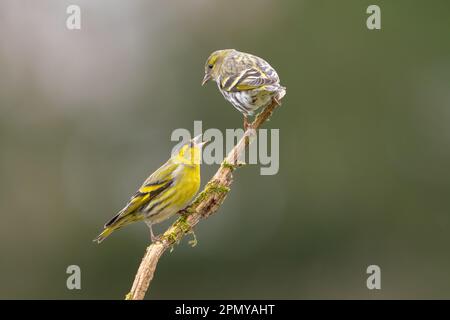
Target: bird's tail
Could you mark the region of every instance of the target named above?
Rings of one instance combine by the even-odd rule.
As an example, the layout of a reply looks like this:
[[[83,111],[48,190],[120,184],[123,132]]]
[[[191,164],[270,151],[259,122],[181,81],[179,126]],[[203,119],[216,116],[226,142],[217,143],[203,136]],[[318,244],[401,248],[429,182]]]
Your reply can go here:
[[[275,98],[279,101],[285,96],[286,92],[286,87],[282,86],[278,84],[274,84],[276,85],[270,85],[264,86],[264,90],[269,92],[272,93]]]
[[[112,227],[108,227],[102,231],[93,241],[99,243],[100,243],[109,236],[112,232],[116,230],[117,229]]]
[[[105,229],[92,241],[99,243],[100,243],[105,239],[113,232],[118,229],[132,222],[139,220],[135,215],[131,214],[126,215],[122,216],[119,213],[108,222],[107,222],[104,227]]]
[[[280,87],[277,91],[277,100],[279,101],[285,96],[286,92],[286,87],[280,86]]]

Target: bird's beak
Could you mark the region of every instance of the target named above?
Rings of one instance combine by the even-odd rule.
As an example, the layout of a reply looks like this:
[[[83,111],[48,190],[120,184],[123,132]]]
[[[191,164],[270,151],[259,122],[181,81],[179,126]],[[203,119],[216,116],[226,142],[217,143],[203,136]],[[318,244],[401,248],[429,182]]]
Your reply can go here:
[[[192,141],[196,146],[201,147],[206,144],[210,140],[202,141],[202,134],[200,134],[198,135],[192,139]]]
[[[200,134],[198,135],[191,140],[193,143],[197,145],[202,142],[202,134]]]
[[[211,75],[208,73],[206,73],[203,79],[201,84],[202,86],[206,84],[211,78]]]

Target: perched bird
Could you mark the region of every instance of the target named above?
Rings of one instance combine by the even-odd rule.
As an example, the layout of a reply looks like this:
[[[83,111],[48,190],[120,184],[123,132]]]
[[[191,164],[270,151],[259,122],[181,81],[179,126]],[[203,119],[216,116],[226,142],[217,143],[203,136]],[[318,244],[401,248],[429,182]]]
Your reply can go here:
[[[253,115],[256,110],[269,104],[273,99],[278,103],[284,96],[286,92],[286,88],[280,85],[280,80],[278,74],[266,61],[259,57],[232,49],[225,49],[213,52],[206,61],[205,66],[205,72],[202,84],[203,85],[211,79],[216,82],[220,92],[232,105],[244,115],[244,127],[247,128],[248,124],[247,117]]]
[[[183,146],[164,164],[161,167],[148,177],[139,189],[131,198],[127,204],[120,212],[104,225],[105,230],[93,241],[100,243],[114,231],[133,222],[144,220],[149,227],[152,243],[158,239],[153,235],[152,225],[163,221],[169,218],[188,205],[198,191],[200,184],[200,170],[201,148],[207,142],[202,142],[201,134]]]

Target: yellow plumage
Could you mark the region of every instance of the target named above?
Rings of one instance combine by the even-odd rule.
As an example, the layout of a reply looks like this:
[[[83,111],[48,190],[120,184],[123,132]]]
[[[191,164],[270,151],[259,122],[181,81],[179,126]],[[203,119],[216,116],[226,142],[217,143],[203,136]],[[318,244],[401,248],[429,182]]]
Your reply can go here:
[[[105,224],[103,232],[93,241],[100,243],[114,231],[133,222],[145,220],[150,229],[152,241],[156,239],[153,234],[152,225],[168,219],[179,211],[187,206],[198,191],[200,184],[200,168],[201,148],[204,142],[201,142],[201,137],[198,136],[189,143],[180,148],[179,152],[173,156],[163,165],[151,175],[146,180],[134,195],[130,199],[126,206],[115,216]]]

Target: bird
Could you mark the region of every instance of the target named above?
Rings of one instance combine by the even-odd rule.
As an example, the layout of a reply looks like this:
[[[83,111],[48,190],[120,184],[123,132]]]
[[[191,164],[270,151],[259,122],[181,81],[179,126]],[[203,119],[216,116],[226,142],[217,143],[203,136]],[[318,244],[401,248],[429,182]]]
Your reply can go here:
[[[248,128],[248,116],[252,116],[258,108],[265,107],[270,104],[273,99],[278,105],[286,93],[286,88],[280,85],[280,80],[278,75],[274,68],[265,60],[257,56],[232,49],[223,49],[215,51],[207,58],[204,69],[204,77],[202,81],[202,86],[206,84],[209,80],[213,80],[217,85],[219,90],[227,101],[228,101],[239,111],[244,115],[244,129]]]
[[[153,234],[152,225],[164,221],[186,207],[191,201],[200,188],[200,163],[202,146],[208,141],[202,141],[201,135],[198,135],[173,153],[170,159],[148,177],[137,191],[130,199],[124,208],[120,211],[104,225],[104,230],[92,241],[100,243],[114,231],[131,223],[139,221],[143,221],[149,226],[152,243],[160,239]]]

